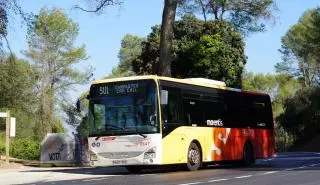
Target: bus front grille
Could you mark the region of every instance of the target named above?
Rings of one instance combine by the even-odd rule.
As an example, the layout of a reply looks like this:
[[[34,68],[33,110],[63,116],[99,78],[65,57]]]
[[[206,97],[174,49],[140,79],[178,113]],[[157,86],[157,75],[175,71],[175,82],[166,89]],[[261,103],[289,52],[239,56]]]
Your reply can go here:
[[[129,158],[136,157],[142,154],[144,152],[140,152],[141,151],[137,152],[111,152],[99,153],[99,155],[105,158],[112,159],[118,159]]]

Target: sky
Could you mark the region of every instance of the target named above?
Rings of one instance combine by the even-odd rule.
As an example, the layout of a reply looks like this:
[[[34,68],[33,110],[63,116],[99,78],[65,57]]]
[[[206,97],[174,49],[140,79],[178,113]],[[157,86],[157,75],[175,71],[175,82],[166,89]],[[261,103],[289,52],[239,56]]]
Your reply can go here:
[[[77,9],[73,9],[74,5],[81,5],[85,8],[84,0],[20,0],[23,10],[37,14],[41,8],[45,6],[49,8],[55,7],[62,8],[72,20],[78,23],[80,28],[79,35],[76,42],[77,45],[85,44],[89,58],[87,61],[83,61],[75,67],[81,69],[90,65],[95,69],[94,74],[94,79],[100,79],[110,73],[113,67],[117,65],[119,61],[117,58],[121,40],[125,34],[133,34],[138,36],[145,37],[150,33],[152,26],[161,23],[163,4],[163,0],[141,0],[137,1],[131,0],[124,0],[123,6],[119,8],[113,7],[107,8],[104,12],[104,14],[98,15],[83,12]],[[274,73],[274,65],[281,60],[281,56],[278,50],[281,46],[281,38],[292,25],[296,23],[303,12],[309,9],[320,5],[320,0],[276,0],[277,6],[279,10],[275,13],[275,23],[271,24],[267,27],[267,31],[260,33],[255,33],[245,38],[245,52],[248,58],[245,70],[257,73]],[[8,39],[13,52],[22,57],[21,51],[27,50],[26,35],[26,27],[21,25],[18,16],[12,20],[9,29]],[[70,94],[72,98],[77,97],[83,92],[88,90],[90,84],[77,86],[75,91]]]

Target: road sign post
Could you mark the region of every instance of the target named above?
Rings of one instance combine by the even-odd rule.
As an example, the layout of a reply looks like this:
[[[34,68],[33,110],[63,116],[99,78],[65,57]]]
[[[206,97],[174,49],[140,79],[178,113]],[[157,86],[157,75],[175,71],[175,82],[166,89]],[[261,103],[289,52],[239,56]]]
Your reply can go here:
[[[9,110],[5,113],[7,114],[6,117],[6,162],[9,163],[9,152],[10,136],[10,119],[11,121],[10,116],[10,112]]]

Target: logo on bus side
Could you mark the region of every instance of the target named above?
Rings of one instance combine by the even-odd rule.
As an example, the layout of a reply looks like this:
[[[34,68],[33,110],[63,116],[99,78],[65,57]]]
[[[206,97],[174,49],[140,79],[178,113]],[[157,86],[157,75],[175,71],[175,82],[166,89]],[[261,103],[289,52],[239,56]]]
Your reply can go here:
[[[93,142],[92,145],[93,149],[95,147],[99,148],[101,144],[99,143],[101,142]]]
[[[216,120],[208,120],[206,121],[208,126],[218,126],[222,127],[223,125],[223,121],[220,119]]]

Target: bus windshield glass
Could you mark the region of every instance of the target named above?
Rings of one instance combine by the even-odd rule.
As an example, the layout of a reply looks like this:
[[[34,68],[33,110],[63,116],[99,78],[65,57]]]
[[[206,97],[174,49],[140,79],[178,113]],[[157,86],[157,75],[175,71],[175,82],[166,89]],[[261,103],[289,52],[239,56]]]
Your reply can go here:
[[[157,112],[157,101],[156,86],[154,80],[142,80],[138,81],[114,82],[110,83],[98,84],[93,85],[90,89],[89,121],[89,135],[92,136],[126,135],[135,134],[141,134],[139,135],[154,133],[159,133],[159,128]]]

